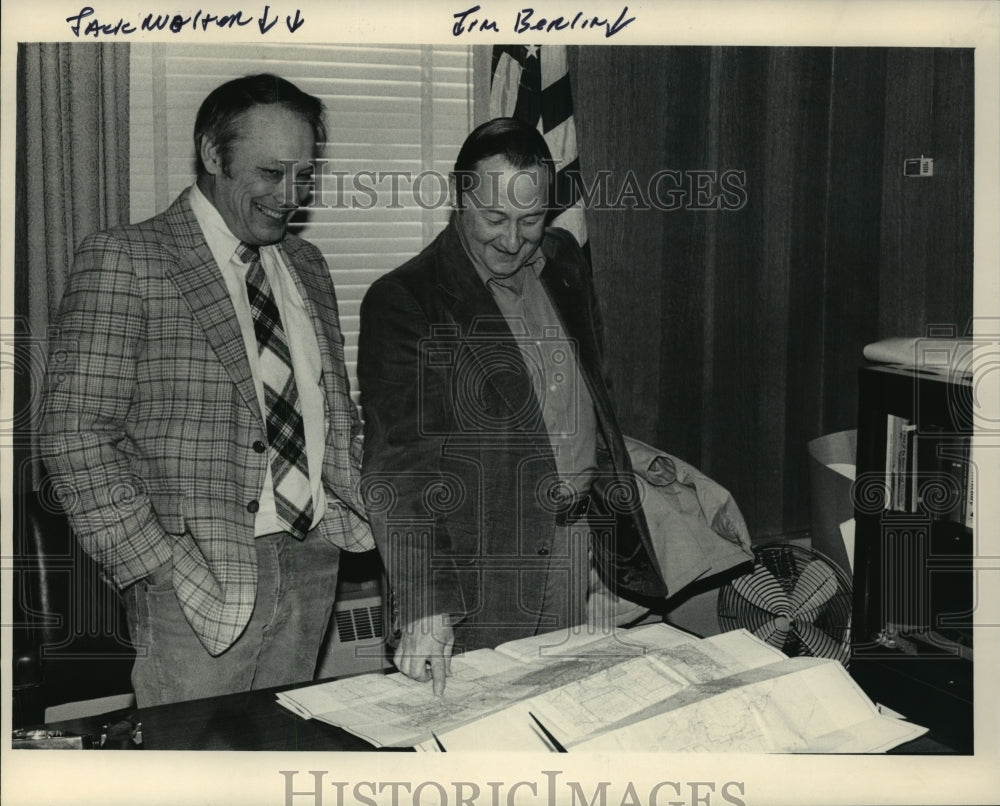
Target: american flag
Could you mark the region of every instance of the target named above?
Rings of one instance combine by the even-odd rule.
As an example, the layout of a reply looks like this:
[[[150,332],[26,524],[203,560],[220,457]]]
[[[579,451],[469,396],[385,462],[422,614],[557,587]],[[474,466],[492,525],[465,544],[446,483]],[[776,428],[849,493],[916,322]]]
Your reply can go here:
[[[491,80],[490,117],[515,117],[537,127],[544,136],[556,165],[556,211],[550,224],[570,231],[586,250],[587,234],[583,207],[569,175],[581,176],[565,45],[530,46],[506,45],[493,48]]]

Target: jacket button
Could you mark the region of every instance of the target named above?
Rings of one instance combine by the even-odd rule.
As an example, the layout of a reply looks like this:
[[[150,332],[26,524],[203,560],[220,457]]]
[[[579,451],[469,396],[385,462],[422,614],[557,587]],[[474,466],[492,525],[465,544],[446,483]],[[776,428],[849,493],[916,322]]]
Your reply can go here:
[[[544,547],[539,548],[537,552],[539,556],[545,556],[549,555],[550,551],[548,547]]]
[[[246,506],[247,511],[253,514],[258,512],[259,508],[259,502],[256,500],[251,500]]]
[[[252,447],[255,452],[259,454],[264,453],[266,449],[266,446],[264,442],[260,440],[256,440],[253,444]]]

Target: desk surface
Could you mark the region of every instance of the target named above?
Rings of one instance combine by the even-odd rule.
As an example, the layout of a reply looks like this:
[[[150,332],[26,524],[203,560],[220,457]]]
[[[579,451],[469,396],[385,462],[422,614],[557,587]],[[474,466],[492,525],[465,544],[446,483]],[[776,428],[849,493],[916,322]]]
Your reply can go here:
[[[125,718],[142,723],[143,748],[149,750],[374,751],[370,744],[338,728],[317,720],[305,720],[277,703],[276,692],[302,686],[285,686],[145,708],[120,710],[99,716],[51,723],[46,728],[73,733],[99,735],[103,725]],[[891,754],[953,754],[952,750],[926,734],[893,750]]]
[[[150,750],[213,750],[370,751],[375,750],[370,744],[338,728],[317,720],[305,720],[278,704],[275,693],[295,686],[284,686],[144,708],[125,709],[99,716],[69,720],[48,724],[47,728],[81,734],[100,734],[103,725],[125,718],[142,723],[143,748]]]

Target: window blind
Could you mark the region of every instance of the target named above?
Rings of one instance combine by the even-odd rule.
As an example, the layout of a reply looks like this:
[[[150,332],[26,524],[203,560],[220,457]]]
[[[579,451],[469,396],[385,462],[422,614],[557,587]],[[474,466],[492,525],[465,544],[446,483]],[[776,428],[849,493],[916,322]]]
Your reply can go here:
[[[320,156],[327,161],[315,205],[294,218],[293,230],[320,248],[329,264],[338,298],[353,397],[358,400],[356,365],[360,302],[367,288],[378,277],[418,253],[446,224],[449,211],[445,186],[436,176],[446,177],[465,137],[473,127],[472,52],[469,47],[426,45],[297,45],[257,43],[213,46],[160,43],[131,44],[130,128],[132,220],[139,221],[162,211],[196,178],[193,125],[200,102],[219,84],[244,74],[274,72],[325,101],[328,135]]]

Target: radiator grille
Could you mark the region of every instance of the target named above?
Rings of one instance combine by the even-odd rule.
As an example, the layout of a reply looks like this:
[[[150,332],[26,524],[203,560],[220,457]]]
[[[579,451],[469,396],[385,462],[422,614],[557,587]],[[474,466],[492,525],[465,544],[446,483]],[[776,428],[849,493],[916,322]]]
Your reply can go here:
[[[383,635],[382,622],[382,610],[380,606],[359,607],[338,611],[335,615],[338,643],[347,643],[380,637]]]

